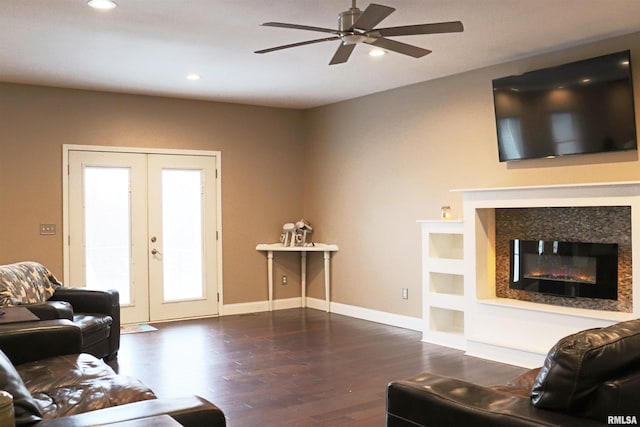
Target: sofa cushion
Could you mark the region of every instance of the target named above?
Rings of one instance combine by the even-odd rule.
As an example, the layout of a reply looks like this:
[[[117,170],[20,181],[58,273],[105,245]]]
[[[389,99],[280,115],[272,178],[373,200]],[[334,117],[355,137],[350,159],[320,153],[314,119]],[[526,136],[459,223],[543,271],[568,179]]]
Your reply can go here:
[[[126,376],[116,374],[110,367],[100,360],[88,354],[75,354],[44,359],[19,365],[16,369],[23,379],[26,387],[32,395],[40,410],[44,419],[48,419],[71,415],[148,399],[156,399],[155,394],[146,386],[137,380]]]
[[[586,330],[561,339],[549,352],[532,389],[531,397],[533,405],[539,408],[575,413],[587,413],[589,405],[597,389],[603,382],[618,377],[632,369],[637,369],[640,359],[640,319],[617,323],[609,327]]]
[[[111,316],[98,314],[75,314],[73,320],[75,325],[79,326],[82,332],[83,344],[83,349],[88,348],[108,339],[110,333],[110,329],[113,322]]]
[[[0,389],[6,391],[12,395],[13,399],[15,414],[16,426],[26,425],[41,420],[42,416],[35,402],[12,363],[3,352],[0,351]]]
[[[586,415],[592,418],[602,421],[607,421],[610,415],[627,416],[633,415],[638,416],[638,397],[640,394],[640,375],[634,370],[621,377],[607,381],[599,385],[590,404]]]
[[[0,266],[0,306],[12,306],[22,304],[28,304],[41,303],[47,301],[61,284],[49,270],[41,264],[29,261],[13,264]]]

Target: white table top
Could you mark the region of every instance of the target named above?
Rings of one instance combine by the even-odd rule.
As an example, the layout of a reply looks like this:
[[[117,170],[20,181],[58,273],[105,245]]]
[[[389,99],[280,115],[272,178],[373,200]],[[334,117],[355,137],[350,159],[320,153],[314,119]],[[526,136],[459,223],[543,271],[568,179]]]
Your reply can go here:
[[[314,243],[314,246],[284,246],[282,243],[264,244],[265,243],[256,245],[256,250],[261,251],[279,251],[288,252],[286,251],[295,252],[311,252],[334,251],[338,251],[339,249],[337,245],[333,244],[318,243]]]

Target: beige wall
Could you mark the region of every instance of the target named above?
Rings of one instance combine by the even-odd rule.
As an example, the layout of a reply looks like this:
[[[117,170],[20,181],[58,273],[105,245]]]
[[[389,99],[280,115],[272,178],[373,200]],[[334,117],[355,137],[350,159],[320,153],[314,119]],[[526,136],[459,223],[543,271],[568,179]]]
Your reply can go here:
[[[62,277],[63,264],[62,245],[62,144],[72,144],[207,150],[219,150],[222,154],[222,199],[224,300],[225,304],[263,300],[267,299],[265,255],[255,252],[255,243],[276,241],[283,222],[302,215],[302,165],[299,161],[303,142],[302,113],[290,110],[129,95],[7,84],[0,85],[0,263],[8,263],[26,259],[37,260],[49,266],[56,275]],[[58,234],[54,236],[40,236],[38,230],[39,223],[53,223],[58,225]],[[279,290],[278,298],[296,295],[295,274],[292,286]]]
[[[640,32],[630,36],[534,57],[406,87],[308,111],[305,115],[306,125],[305,216],[316,225],[320,240],[340,244],[340,250],[333,260],[333,300],[341,303],[421,318],[421,275],[419,219],[438,219],[441,205],[451,205],[455,214],[461,214],[461,196],[450,189],[611,181],[640,180],[640,166],[636,152],[537,160],[506,164],[498,162],[491,79],[631,48],[634,71],[636,115],[640,112]],[[316,274],[309,295],[322,296],[322,283]],[[409,300],[401,300],[402,287],[409,288]]]
[[[461,213],[461,197],[449,189],[564,183],[640,180],[640,166],[636,152],[511,163],[498,163],[490,79],[630,48],[635,65],[636,112],[640,112],[640,33],[633,35],[478,70],[302,112],[290,110],[8,84],[0,84],[0,264],[25,259],[38,259],[62,274],[62,236],[38,236],[38,223],[62,223],[61,144],[74,144],[217,150],[222,151],[223,244],[225,304],[267,300],[265,256],[254,251],[255,243],[276,241],[283,222],[305,217],[314,225],[314,240],[340,244],[340,250],[332,259],[332,301],[420,318],[421,314],[420,232],[416,219],[437,219],[441,205],[451,205],[455,214]],[[299,296],[299,259],[293,254],[277,255],[275,298]],[[324,298],[320,255],[311,254],[309,260],[310,297]],[[278,285],[281,273],[289,275],[289,286]],[[401,300],[402,287],[409,288],[409,300]]]

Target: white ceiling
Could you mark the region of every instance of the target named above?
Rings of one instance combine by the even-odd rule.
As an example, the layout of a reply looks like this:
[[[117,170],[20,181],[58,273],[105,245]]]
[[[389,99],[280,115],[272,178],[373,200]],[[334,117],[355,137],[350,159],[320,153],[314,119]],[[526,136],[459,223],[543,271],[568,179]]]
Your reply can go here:
[[[381,27],[461,20],[466,28],[463,33],[397,37],[398,40],[432,50],[432,54],[416,59],[393,53],[377,58],[368,57],[369,45],[358,45],[347,64],[328,66],[329,62],[338,45],[337,40],[259,55],[254,50],[323,37],[329,34],[258,26],[262,22],[273,21],[337,28],[337,15],[351,6],[351,0],[116,0],[120,6],[111,11],[96,11],[86,6],[86,0],[0,0],[0,81],[178,97],[293,108],[308,108],[323,105],[557,49],[640,30],[640,0],[375,0],[398,9],[377,27]],[[185,75],[198,72],[202,78],[198,81],[187,81]],[[358,0],[358,6],[363,10],[370,1]]]

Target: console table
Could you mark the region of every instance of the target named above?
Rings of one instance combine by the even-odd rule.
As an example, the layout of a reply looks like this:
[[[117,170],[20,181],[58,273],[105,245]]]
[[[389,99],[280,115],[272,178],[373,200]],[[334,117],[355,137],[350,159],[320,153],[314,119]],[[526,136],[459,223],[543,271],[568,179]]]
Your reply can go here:
[[[259,244],[255,247],[257,251],[267,251],[268,275],[269,311],[273,310],[273,256],[274,252],[299,252],[301,259],[301,283],[302,307],[306,307],[306,258],[308,252],[324,252],[324,273],[325,291],[326,311],[330,312],[330,262],[331,252],[338,252],[338,246],[334,244],[329,244],[317,243],[313,246],[285,246],[281,243],[273,244]]]

